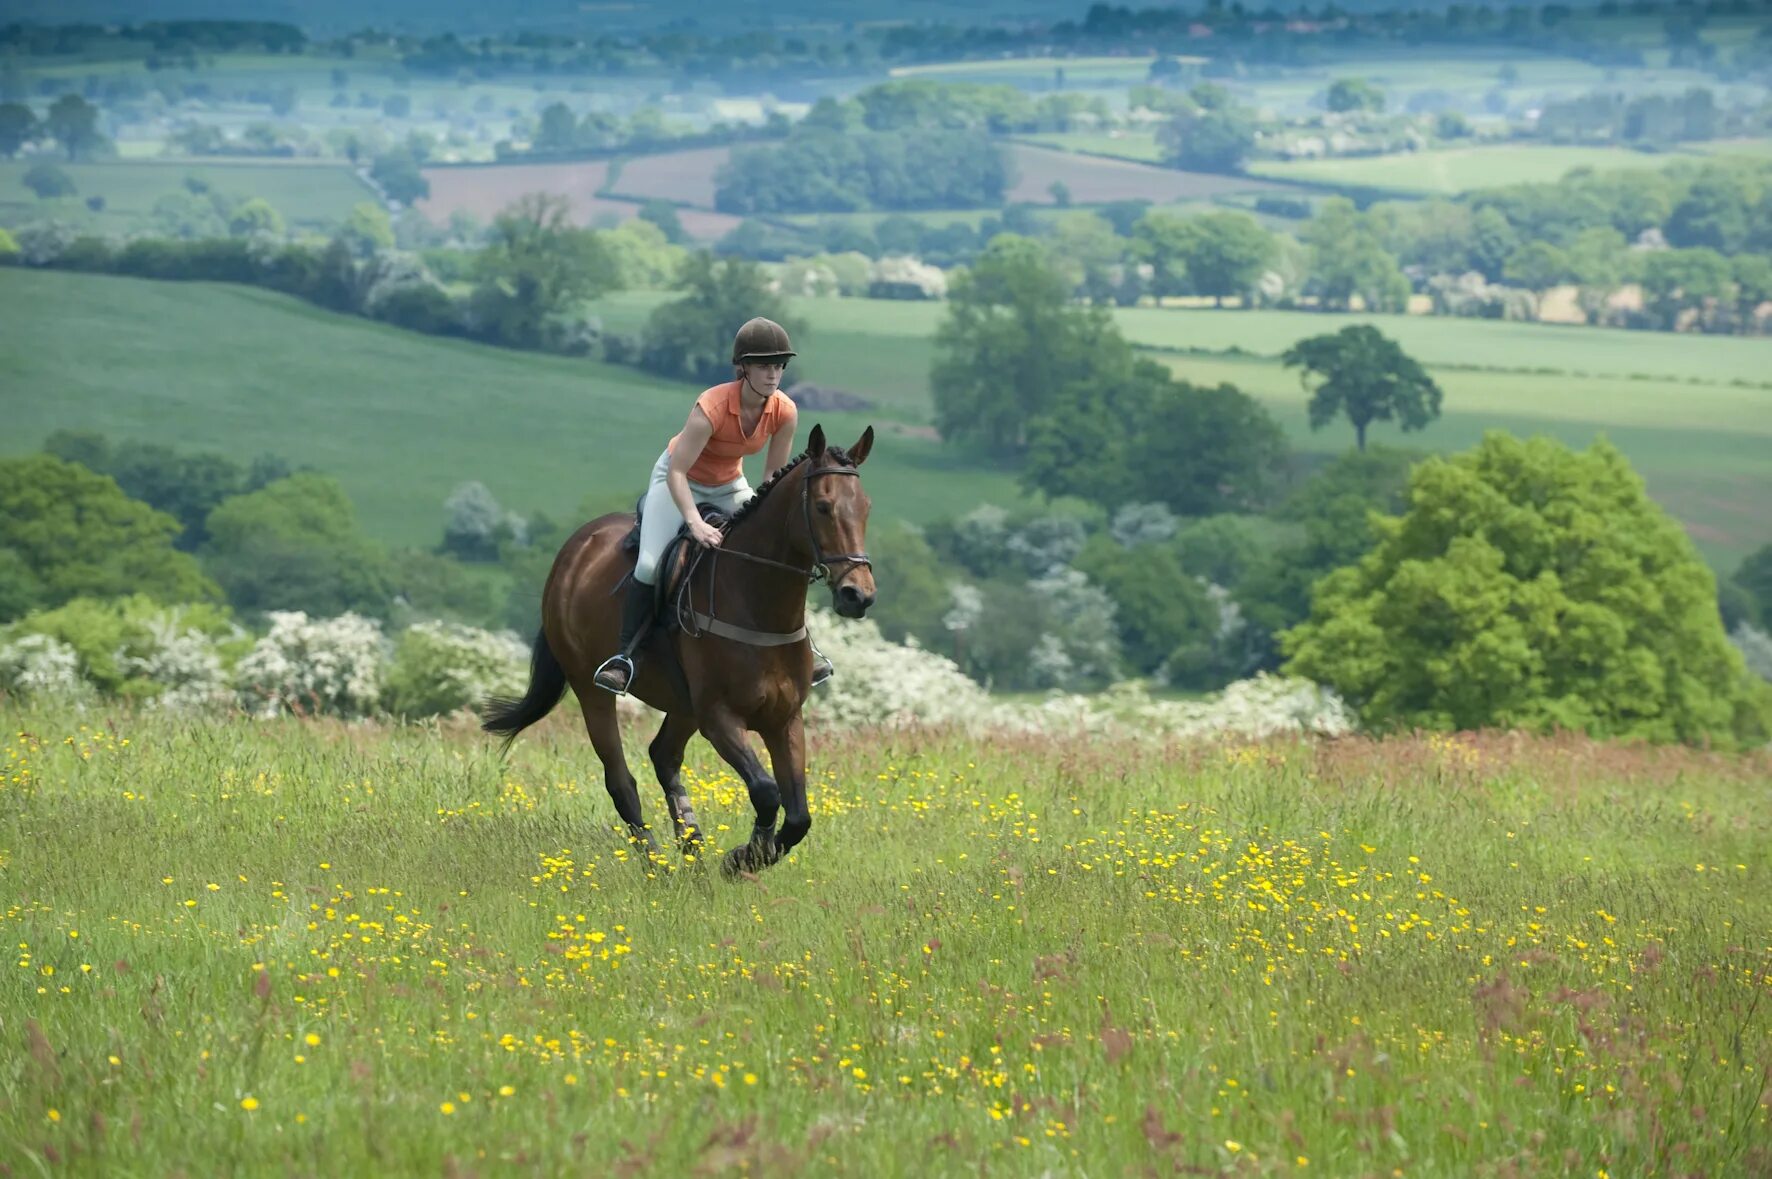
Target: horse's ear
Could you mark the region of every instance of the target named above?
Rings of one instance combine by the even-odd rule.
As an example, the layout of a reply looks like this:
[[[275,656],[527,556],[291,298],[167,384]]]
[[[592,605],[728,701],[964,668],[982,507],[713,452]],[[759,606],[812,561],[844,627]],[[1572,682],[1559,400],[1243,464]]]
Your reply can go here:
[[[821,424],[815,424],[809,437],[807,448],[807,454],[814,459],[820,458],[826,450],[826,442]]]
[[[869,454],[874,438],[874,431],[871,425],[865,429],[860,439],[847,451],[855,466],[861,465]]]

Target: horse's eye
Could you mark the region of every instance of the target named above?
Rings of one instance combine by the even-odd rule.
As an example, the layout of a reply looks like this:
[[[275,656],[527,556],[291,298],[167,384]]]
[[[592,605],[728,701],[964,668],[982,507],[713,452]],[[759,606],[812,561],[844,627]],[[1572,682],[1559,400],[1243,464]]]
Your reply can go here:
[[[832,505],[827,501],[819,501],[816,506],[818,512],[823,515],[830,515],[832,511]]]

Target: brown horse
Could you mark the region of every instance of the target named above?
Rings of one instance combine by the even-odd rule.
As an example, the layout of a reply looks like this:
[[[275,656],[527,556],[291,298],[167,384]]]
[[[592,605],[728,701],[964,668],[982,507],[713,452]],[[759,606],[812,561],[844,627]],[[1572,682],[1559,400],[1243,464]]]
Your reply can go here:
[[[802,840],[810,830],[802,708],[810,690],[811,654],[804,623],[808,587],[817,578],[829,580],[834,609],[844,617],[861,618],[875,599],[875,582],[864,544],[870,501],[861,487],[858,469],[872,448],[871,426],[849,450],[826,446],[821,426],[814,426],[805,452],[773,475],[729,520],[720,547],[691,546],[688,568],[665,610],[669,617],[646,641],[631,692],[666,716],[648,751],[684,853],[693,852],[702,837],[679,775],[687,740],[698,730],[744,781],[757,818],[750,841],[728,853],[723,866],[728,875],[772,866]],[[564,544],[547,579],[527,692],[521,700],[491,700],[482,728],[511,739],[552,710],[570,684],[579,701],[589,736],[604,767],[606,787],[633,839],[655,852],[657,845],[643,820],[636,782],[625,760],[613,696],[591,684],[594,670],[617,646],[623,592],[634,592],[633,559],[623,542],[636,518],[620,512],[587,523]],[[745,734],[758,731],[770,755],[773,774],[765,772]],[[660,567],[660,584],[668,584],[668,561]]]

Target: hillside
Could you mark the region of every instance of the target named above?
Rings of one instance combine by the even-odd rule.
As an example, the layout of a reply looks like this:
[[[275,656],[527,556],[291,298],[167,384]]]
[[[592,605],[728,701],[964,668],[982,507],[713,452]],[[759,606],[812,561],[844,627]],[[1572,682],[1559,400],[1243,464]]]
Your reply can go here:
[[[27,452],[53,429],[99,427],[115,435],[250,456],[269,450],[339,477],[375,534],[393,543],[432,544],[441,526],[443,497],[462,480],[479,479],[509,507],[571,517],[588,498],[603,507],[636,495],[650,459],[681,421],[694,389],[616,367],[410,334],[248,288],[0,270],[0,314],[12,328],[0,342],[1,405],[9,425],[0,450]],[[1431,369],[1446,390],[1446,416],[1416,435],[1375,426],[1374,441],[1450,450],[1470,446],[1486,428],[1553,435],[1579,447],[1603,432],[1624,451],[1710,560],[1726,568],[1772,537],[1763,507],[1772,497],[1772,390],[1760,384],[1772,370],[1772,341],[1604,331],[1468,320],[1372,317]],[[859,394],[875,403],[869,413],[812,413],[838,438],[876,422],[887,432],[870,465],[869,484],[880,516],[922,521],[956,514],[979,502],[1019,503],[1013,475],[945,450],[928,435],[933,413],[928,377],[939,304],[807,299],[795,308],[810,324],[793,376]],[[1345,426],[1310,432],[1297,377],[1272,358],[1291,341],[1362,317],[1145,308],[1116,313],[1126,333],[1193,382],[1230,381],[1266,402],[1300,450],[1339,454],[1352,440]],[[633,330],[666,295],[640,291],[612,297],[598,306],[611,330]]]
[[[441,535],[444,497],[463,480],[480,480],[509,508],[571,518],[588,498],[600,507],[632,502],[659,450],[682,422],[697,390],[617,367],[428,337],[322,311],[290,298],[254,289],[0,269],[0,317],[10,329],[0,339],[0,453],[27,453],[55,429],[99,429],[111,435],[248,458],[268,450],[339,478],[372,533],[388,542],[429,546]],[[1012,475],[979,469],[927,438],[889,432],[875,448],[866,473],[878,518],[934,519],[979,501],[1017,502]],[[846,444],[871,420],[864,414],[808,413],[802,435],[815,420]]]

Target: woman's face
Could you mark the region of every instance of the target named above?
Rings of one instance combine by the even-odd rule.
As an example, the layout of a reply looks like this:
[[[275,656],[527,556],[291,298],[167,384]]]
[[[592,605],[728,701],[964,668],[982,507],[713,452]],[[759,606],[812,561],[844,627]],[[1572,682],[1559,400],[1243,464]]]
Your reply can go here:
[[[759,395],[766,396],[779,388],[787,364],[783,361],[761,362],[753,361],[745,364],[743,368],[747,382]]]

